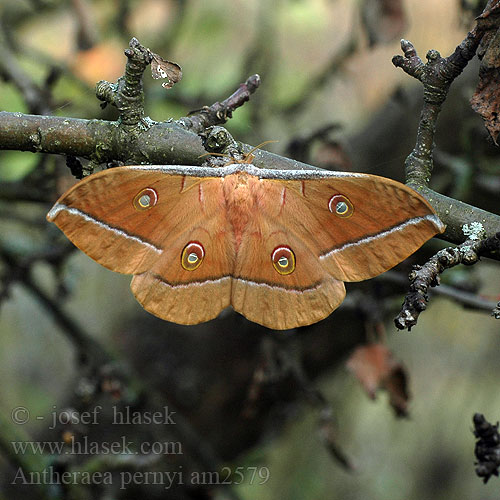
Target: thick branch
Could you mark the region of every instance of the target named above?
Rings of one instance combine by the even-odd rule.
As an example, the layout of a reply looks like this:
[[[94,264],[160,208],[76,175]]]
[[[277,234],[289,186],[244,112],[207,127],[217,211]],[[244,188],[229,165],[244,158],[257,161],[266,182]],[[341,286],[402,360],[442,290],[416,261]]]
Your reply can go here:
[[[491,236],[500,231],[500,215],[489,212],[436,192],[427,187],[409,183],[408,185],[424,196],[429,202],[437,213],[439,217],[446,226],[445,232],[441,235],[437,235],[438,238],[451,243],[460,244],[466,241],[462,228],[464,224],[470,224],[476,222],[481,223],[486,236]],[[500,256],[491,256],[496,260],[500,260]]]
[[[143,130],[135,143],[128,142],[117,133],[118,123],[101,120],[90,120],[32,115],[27,115],[20,113],[0,112],[0,150],[14,150],[77,156],[102,163],[117,161],[127,164],[163,164],[200,165],[205,160],[199,156],[206,152],[198,135],[172,122],[154,123],[148,130]],[[310,169],[315,167],[260,150],[255,153],[255,164],[260,167],[290,169]],[[244,150],[252,149],[250,145],[243,145]]]
[[[0,112],[0,149],[69,155],[85,158],[98,163],[116,161],[126,164],[163,164],[200,165],[204,159],[199,157],[205,153],[200,137],[173,122],[154,123],[149,129],[142,132],[135,143],[127,142],[121,134],[117,134],[118,123],[100,120],[90,120],[32,115],[18,113]],[[454,243],[460,243],[465,240],[461,228],[464,223],[481,222],[488,236],[500,231],[500,216],[496,215],[447,197],[422,186],[410,185],[427,198],[447,227],[442,239]],[[255,151],[253,163],[257,166],[273,169],[311,169],[315,167],[259,149]],[[250,150],[252,146],[243,144],[241,149],[245,152]]]

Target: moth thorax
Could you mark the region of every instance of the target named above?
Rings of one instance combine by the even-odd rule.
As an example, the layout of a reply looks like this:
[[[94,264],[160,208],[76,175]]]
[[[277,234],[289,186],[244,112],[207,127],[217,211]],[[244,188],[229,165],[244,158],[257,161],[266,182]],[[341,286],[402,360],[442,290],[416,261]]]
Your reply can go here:
[[[251,194],[248,184],[246,183],[241,183],[235,184],[235,187],[232,193],[232,198],[233,202],[237,205],[246,205],[249,203]]]

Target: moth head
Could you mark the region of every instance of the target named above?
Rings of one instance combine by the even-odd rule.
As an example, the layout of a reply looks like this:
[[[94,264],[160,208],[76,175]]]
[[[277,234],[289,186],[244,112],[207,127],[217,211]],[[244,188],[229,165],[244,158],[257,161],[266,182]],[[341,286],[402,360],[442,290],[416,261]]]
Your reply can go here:
[[[229,157],[229,160],[224,166],[237,163],[242,164],[251,164],[256,156],[252,153],[264,145],[270,143],[279,142],[275,140],[269,140],[265,141],[254,147],[247,153],[243,154],[241,158],[237,158],[227,154],[214,152],[208,152],[203,154],[198,157],[200,158],[206,156],[210,156]]]

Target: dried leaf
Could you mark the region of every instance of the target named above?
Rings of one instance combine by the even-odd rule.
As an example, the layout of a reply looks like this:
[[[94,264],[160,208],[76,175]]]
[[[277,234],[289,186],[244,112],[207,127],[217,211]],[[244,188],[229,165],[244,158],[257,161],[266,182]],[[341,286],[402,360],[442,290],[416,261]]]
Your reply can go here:
[[[475,93],[471,99],[471,105],[473,110],[480,114],[484,121],[487,129],[495,143],[498,145],[497,138],[500,131],[500,91],[499,87],[500,69],[493,69],[482,75]]]
[[[400,38],[407,26],[407,21],[402,0],[366,0],[363,5],[362,10],[362,21],[369,39],[369,45],[372,46],[382,43],[386,43]]]
[[[176,83],[180,81],[182,77],[182,69],[177,63],[165,60],[156,54],[152,53],[151,69],[152,73],[152,77],[155,79],[167,79],[167,81],[161,84],[165,89],[169,89]]]
[[[479,82],[475,92],[471,99],[471,105],[473,110],[480,114],[484,121],[487,129],[495,143],[498,145],[497,138],[500,131],[500,51],[500,29],[491,39],[482,57],[481,67],[479,73]]]
[[[384,389],[388,391],[390,398],[390,403],[398,416],[406,416],[409,397],[407,386],[407,377],[406,372],[402,364],[394,359],[391,351],[384,344],[371,344],[358,347],[353,353],[349,359],[346,366],[356,377],[366,391],[370,398],[375,399],[377,390]]]

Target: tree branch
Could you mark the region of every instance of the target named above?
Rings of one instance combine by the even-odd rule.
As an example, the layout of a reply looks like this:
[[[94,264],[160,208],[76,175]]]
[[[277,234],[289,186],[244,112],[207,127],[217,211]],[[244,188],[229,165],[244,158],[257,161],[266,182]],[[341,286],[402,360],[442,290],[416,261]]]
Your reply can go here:
[[[406,183],[413,187],[427,186],[433,167],[433,158],[434,138],[437,120],[443,103],[447,97],[450,86],[455,79],[463,70],[474,55],[485,31],[475,28],[448,58],[442,58],[437,50],[429,50],[426,56],[427,60],[426,64],[421,60],[411,42],[401,39],[401,47],[404,53],[404,57],[400,55],[393,56],[392,62],[397,67],[401,67],[406,73],[422,82],[424,89],[424,101],[417,133],[416,145],[406,160]]]
[[[436,50],[430,50],[427,54],[427,64],[423,63],[412,44],[406,40],[400,41],[404,56],[394,56],[392,61],[395,66],[400,67],[408,74],[422,82],[424,89],[424,101],[417,133],[416,145],[406,160],[406,183],[419,192],[429,201],[447,227],[441,238],[453,243],[463,243],[465,239],[461,229],[463,224],[482,222],[487,236],[495,235],[500,229],[498,215],[492,214],[432,191],[428,187],[433,165],[434,136],[438,117],[451,85],[454,80],[463,70],[475,54],[487,27],[484,23],[478,23],[479,24],[472,30],[449,57],[443,59]]]
[[[69,316],[63,310],[57,300],[50,297],[33,279],[31,275],[32,264],[38,260],[44,260],[48,262],[63,258],[67,254],[67,250],[73,250],[69,247],[58,254],[52,256],[48,253],[38,255],[34,255],[29,259],[23,261],[5,249],[0,247],[0,258],[7,264],[8,274],[2,277],[7,287],[12,283],[17,281],[26,287],[26,288],[50,313],[56,323],[60,327],[62,332],[72,343],[76,351],[79,363],[87,365],[92,369],[102,364],[109,362],[112,358],[93,337],[85,331]],[[2,292],[3,295],[8,292]]]
[[[423,266],[416,266],[410,275],[411,286],[400,312],[394,321],[397,328],[410,330],[416,323],[421,312],[425,310],[429,299],[427,295],[429,287],[434,287],[440,285],[440,274],[445,270],[460,264],[471,265],[477,262],[483,256],[500,255],[500,232],[491,238],[481,239],[477,232],[482,230],[478,227],[470,229],[464,226],[464,232],[470,239],[455,248],[446,248],[440,251]],[[492,313],[496,318],[495,309]]]
[[[260,84],[260,76],[256,74],[250,77],[228,98],[221,103],[217,102],[210,106],[206,106],[199,110],[190,114],[186,117],[179,119],[178,123],[182,125],[187,129],[196,133],[200,133],[210,126],[219,125],[225,122],[232,117],[233,111],[244,104],[257,89]]]
[[[433,154],[435,130],[438,117],[452,83],[474,56],[487,28],[485,23],[478,22],[476,26],[466,37],[449,57],[443,59],[436,50],[430,50],[427,54],[427,63],[423,63],[412,44],[406,40],[400,41],[404,56],[394,56],[392,62],[397,67],[401,67],[406,73],[422,82],[424,89],[424,101],[418,128],[416,145],[406,160],[406,183],[426,197],[448,228],[442,237],[450,242],[461,243],[459,247],[442,249],[422,267],[416,267],[410,276],[411,285],[401,311],[394,321],[397,328],[410,330],[416,323],[420,312],[426,309],[428,299],[427,288],[439,285],[439,275],[446,269],[462,263],[467,265],[474,264],[482,254],[500,260],[500,235],[498,223],[498,217],[455,200],[448,198],[429,189],[428,185],[433,167]],[[468,226],[480,228],[485,239],[473,238],[468,231]],[[496,307],[491,314],[498,318],[500,314]],[[490,1],[483,14],[490,8]]]
[[[116,106],[120,112],[120,120],[116,122],[100,120],[87,120],[70,118],[28,115],[17,113],[0,112],[0,149],[67,155],[91,160],[85,174],[91,173],[97,164],[163,164],[200,165],[205,160],[199,157],[205,152],[200,137],[195,133],[208,126],[226,122],[236,108],[242,105],[258,87],[259,80],[256,74],[225,100],[203,109],[193,115],[174,121],[156,122],[144,116],[142,78],[142,73],[151,59],[151,52],[133,38],[126,53],[128,59],[124,76],[115,84],[104,82],[98,84],[97,93],[99,98]],[[480,221],[488,235],[494,234],[500,230],[500,216],[492,214],[431,191],[426,185],[432,166],[432,147],[435,123],[441,105],[435,102],[445,98],[446,92],[434,89],[436,81],[441,81],[446,89],[465,64],[479,40],[479,35],[469,34],[466,39],[449,58],[445,60],[433,54],[428,65],[423,65],[408,41],[403,44],[406,58],[395,59],[406,71],[422,79],[427,87],[425,109],[415,149],[407,159],[409,184],[427,198],[447,227],[446,233],[441,238],[453,243],[460,243],[465,240],[461,228],[464,223]],[[285,169],[312,169],[316,167],[257,149],[253,163],[258,167]],[[252,146],[241,144],[242,151],[248,151]]]

